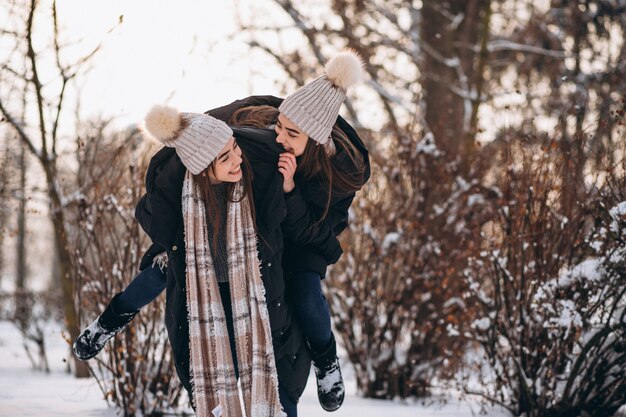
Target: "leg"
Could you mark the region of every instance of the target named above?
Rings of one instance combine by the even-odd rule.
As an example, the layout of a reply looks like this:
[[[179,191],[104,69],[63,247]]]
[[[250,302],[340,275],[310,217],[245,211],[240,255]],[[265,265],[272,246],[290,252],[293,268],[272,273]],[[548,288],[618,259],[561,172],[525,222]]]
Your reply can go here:
[[[281,404],[284,410],[288,417],[297,417],[297,404],[292,401],[287,394],[287,390],[283,388],[279,380],[279,396]]]
[[[135,316],[140,308],[152,301],[162,292],[166,285],[165,272],[158,265],[153,265],[144,269],[138,274],[124,291],[115,295],[101,315],[85,329],[73,343],[73,350],[76,357],[82,360],[87,360],[98,354],[103,348],[108,340],[123,329]]]
[[[166,272],[165,268],[161,269],[158,265],[151,265],[140,272],[122,292],[115,306],[116,310],[121,313],[129,313],[137,311],[157,298],[160,293],[166,288]]]
[[[322,292],[321,285],[321,278],[319,274],[309,271],[303,271],[292,275],[290,292],[291,291],[292,299],[298,301],[293,303],[294,309],[303,332],[312,350],[317,351],[321,351],[327,348],[332,337],[330,311],[327,301]]]
[[[296,300],[293,305],[299,323],[307,340],[316,376],[318,398],[323,409],[327,411],[337,410],[343,403],[345,391],[339,363],[336,352],[336,343],[331,329],[330,314],[329,306],[321,290],[321,278],[319,274],[309,271],[291,274],[290,280],[290,292],[292,300]]]

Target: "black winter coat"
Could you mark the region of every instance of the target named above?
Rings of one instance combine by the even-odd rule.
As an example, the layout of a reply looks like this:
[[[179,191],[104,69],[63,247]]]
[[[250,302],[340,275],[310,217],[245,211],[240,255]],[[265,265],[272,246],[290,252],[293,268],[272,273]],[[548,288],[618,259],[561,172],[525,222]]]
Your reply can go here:
[[[289,215],[283,225],[285,233],[285,251],[283,255],[283,265],[286,272],[314,271],[325,277],[327,266],[338,261],[342,253],[337,237],[348,225],[348,211],[357,191],[346,193],[333,192],[329,211],[324,222],[318,223],[324,211],[328,192],[315,180],[304,180],[295,175],[296,188],[286,196],[286,204]],[[206,112],[212,116],[227,122],[237,109],[248,106],[267,105],[278,108],[284,99],[269,96],[252,96]],[[368,150],[352,126],[339,116],[336,123],[362,155],[365,166],[361,186],[370,178],[370,167]],[[343,150],[339,149],[334,158],[334,164],[347,173],[353,173],[357,171],[350,157]],[[246,151],[244,142],[238,141],[239,145]],[[284,152],[281,146],[277,144],[277,152]],[[276,136],[273,132],[274,142]]]
[[[254,176],[253,187],[262,277],[265,288],[276,363],[279,380],[293,401],[297,402],[305,387],[310,368],[310,358],[304,344],[302,334],[296,320],[292,320],[292,311],[285,299],[285,285],[282,267],[283,240],[281,222],[285,217],[286,210],[282,188],[283,177],[276,169],[278,159],[277,152],[269,148],[275,145],[274,137],[264,130],[235,129],[234,136],[246,154],[250,156]],[[165,321],[178,375],[185,388],[191,393],[189,366],[189,343],[188,314],[186,302],[185,251],[181,195],[186,170],[173,148],[163,148],[151,159],[146,178],[146,193],[139,202],[136,209],[136,218],[154,243],[142,259],[142,266],[146,265],[153,256],[166,248],[168,256]],[[243,143],[249,144],[244,149]]]

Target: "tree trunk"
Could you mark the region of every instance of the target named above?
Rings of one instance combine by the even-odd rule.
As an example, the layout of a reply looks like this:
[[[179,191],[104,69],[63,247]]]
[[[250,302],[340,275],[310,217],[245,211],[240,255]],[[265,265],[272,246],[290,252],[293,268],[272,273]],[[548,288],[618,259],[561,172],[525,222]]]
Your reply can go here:
[[[0,167],[0,200],[3,204],[0,204],[0,286],[4,273],[5,262],[4,259],[4,241],[6,234],[6,229],[9,215],[8,200],[8,182],[9,174],[8,176],[10,156],[9,142],[10,134],[5,134],[4,153]]]
[[[59,271],[60,286],[62,293],[62,299],[66,328],[72,341],[76,339],[80,333],[80,327],[74,301],[74,284],[71,273],[71,254],[69,251],[68,240],[63,211],[60,200],[59,195],[53,180],[54,176],[51,175],[50,166],[45,167],[48,184],[49,195],[51,200],[50,214],[53,225],[56,251],[58,261]],[[79,360],[72,356],[74,360],[74,375],[79,378],[90,377],[89,370],[85,362]]]
[[[27,273],[26,262],[26,246],[25,244],[26,232],[26,163],[25,146],[20,143],[19,156],[18,160],[19,182],[17,220],[16,262],[15,301],[15,316],[20,326],[24,329],[28,328],[29,317],[28,304],[26,296],[26,277]]]
[[[422,10],[421,39],[431,47],[432,53],[424,53],[421,84],[426,107],[425,118],[439,148],[444,151],[450,160],[460,159],[462,168],[469,165],[462,162],[466,159],[471,159],[475,149],[474,140],[475,117],[480,99],[478,88],[482,87],[482,68],[485,64],[484,47],[480,46],[482,56],[477,60],[477,53],[469,47],[482,44],[481,39],[488,35],[488,30],[483,30],[485,25],[489,26],[489,1],[481,0],[460,1],[456,0],[444,3],[436,2],[425,2]]]

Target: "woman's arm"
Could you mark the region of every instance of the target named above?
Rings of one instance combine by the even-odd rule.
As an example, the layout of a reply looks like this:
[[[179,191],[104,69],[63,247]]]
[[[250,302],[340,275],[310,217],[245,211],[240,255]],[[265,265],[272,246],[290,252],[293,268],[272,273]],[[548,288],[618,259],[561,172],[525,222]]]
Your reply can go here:
[[[184,166],[172,148],[162,148],[151,160],[146,177],[146,185],[147,193],[141,197],[136,207],[135,216],[142,228],[154,242],[166,248],[171,247],[179,229],[182,216],[182,187],[186,170]]]
[[[278,161],[278,169],[283,177],[283,189],[287,211],[287,215],[283,223],[283,230],[286,237],[293,242],[316,252],[324,257],[327,264],[335,263],[339,258],[342,252],[337,236],[347,224],[348,209],[354,197],[354,193],[346,193],[341,197],[334,195],[330,202],[328,212],[324,214],[326,202],[326,193],[320,188],[315,188],[313,179],[305,182],[300,178],[299,182],[306,185],[306,189],[309,193],[314,192],[314,197],[308,194],[307,199],[296,185],[294,178],[297,167],[297,161],[295,156],[288,152],[282,152]],[[317,205],[312,202],[316,197]]]
[[[234,112],[239,109],[244,107],[266,105],[278,108],[284,99],[269,95],[260,95],[258,96],[250,96],[246,98],[235,101],[227,105],[206,111],[205,113],[228,123]]]
[[[328,264],[336,263],[343,252],[337,237],[348,225],[348,210],[354,198],[354,193],[348,194],[331,202],[328,212],[324,220],[320,222],[324,211],[323,207],[313,204],[305,199],[297,185],[291,192],[285,195],[285,202],[287,210],[287,214],[283,224],[283,231],[286,237],[295,243],[302,245],[322,255]]]

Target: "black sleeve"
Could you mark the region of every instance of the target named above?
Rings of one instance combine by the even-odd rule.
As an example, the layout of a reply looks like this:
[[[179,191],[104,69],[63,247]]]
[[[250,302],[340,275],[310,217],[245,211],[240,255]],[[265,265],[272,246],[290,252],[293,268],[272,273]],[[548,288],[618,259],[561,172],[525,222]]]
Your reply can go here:
[[[323,208],[306,201],[297,187],[285,196],[287,214],[283,224],[283,230],[287,238],[297,244],[301,245],[322,255],[328,264],[336,263],[343,252],[336,236],[348,226],[348,210],[354,198],[354,193],[348,194],[332,202],[326,217],[323,222],[318,222],[323,214]]]
[[[238,100],[224,106],[206,111],[205,113],[228,123],[229,120],[235,111],[241,108],[250,106],[267,105],[277,108],[282,102],[284,99],[269,95],[260,95],[258,96],[250,96],[246,98]]]
[[[171,247],[175,239],[182,220],[182,188],[186,169],[172,148],[166,148],[157,153],[151,160],[146,177],[146,185],[147,193],[140,198],[135,210],[135,216],[142,228],[155,243],[166,248]]]
[[[135,210],[135,216],[142,228],[151,239],[155,243],[163,247],[168,248],[172,246],[180,225],[180,215],[170,204],[167,198],[164,198],[160,190],[155,190],[151,193],[145,194],[139,201]]]

